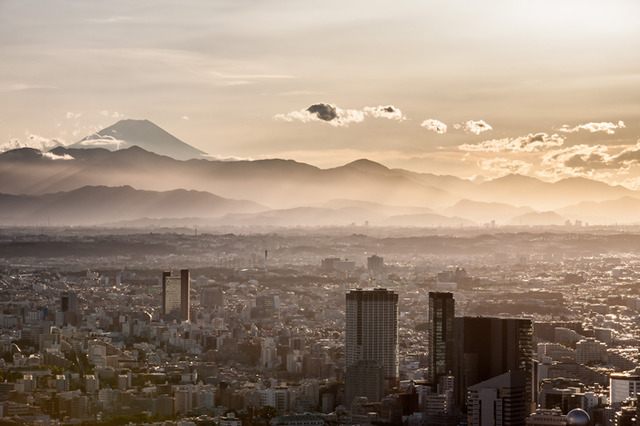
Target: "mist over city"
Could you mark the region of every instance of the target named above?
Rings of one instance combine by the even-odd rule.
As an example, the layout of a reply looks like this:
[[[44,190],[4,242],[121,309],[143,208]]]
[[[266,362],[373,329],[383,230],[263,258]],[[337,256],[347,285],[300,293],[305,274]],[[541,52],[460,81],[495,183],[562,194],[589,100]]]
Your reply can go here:
[[[640,126],[638,104],[640,97],[640,3],[631,0],[539,2],[382,1],[276,2],[244,1],[0,0],[0,284],[0,425],[432,426],[561,425],[640,425]]]

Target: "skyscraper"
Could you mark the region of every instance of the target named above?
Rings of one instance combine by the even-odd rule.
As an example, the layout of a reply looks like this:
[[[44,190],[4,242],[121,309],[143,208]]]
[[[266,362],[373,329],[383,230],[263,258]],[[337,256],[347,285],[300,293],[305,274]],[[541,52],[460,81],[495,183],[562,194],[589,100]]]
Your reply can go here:
[[[523,370],[514,370],[497,376],[469,387],[467,398],[468,405],[467,418],[469,426],[500,425],[525,425],[525,419],[528,414],[526,396],[526,390],[528,379]]]
[[[78,300],[77,293],[73,291],[65,291],[61,293],[60,304],[60,310],[63,314],[63,318],[64,322],[69,324],[76,325],[78,321]]]
[[[398,377],[398,296],[395,292],[381,288],[370,290],[357,289],[346,294],[346,348],[345,352],[346,364],[346,396],[348,405],[355,396],[360,396],[372,389],[371,384],[366,380],[362,380],[361,374],[383,377],[385,388],[389,389],[395,385]],[[370,394],[366,397],[379,401],[383,395],[379,394],[374,395]]]
[[[382,257],[375,255],[371,255],[373,256],[367,258],[367,268],[370,273],[377,274],[381,274],[384,270],[384,260]]]
[[[61,295],[61,312],[78,312],[78,301],[77,294],[72,291],[64,291]]]
[[[438,292],[429,292],[428,331],[428,380],[431,385],[437,385],[439,377],[452,373],[453,368],[453,362],[454,342],[453,338],[454,306],[454,299],[452,293]]]
[[[173,276],[170,271],[164,271],[162,275],[162,317],[166,319],[179,319],[185,321],[190,321],[190,276],[188,268],[180,271],[180,276]]]
[[[530,319],[475,317],[463,317],[454,319],[454,367],[456,404],[460,406],[465,404],[467,388],[500,375],[509,371],[522,370],[526,378],[526,403],[532,403],[532,327]]]

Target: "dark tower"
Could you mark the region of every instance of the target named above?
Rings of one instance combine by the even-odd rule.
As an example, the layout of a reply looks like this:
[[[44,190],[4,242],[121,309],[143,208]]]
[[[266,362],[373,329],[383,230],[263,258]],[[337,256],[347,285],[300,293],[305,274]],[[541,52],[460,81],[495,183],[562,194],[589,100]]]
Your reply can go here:
[[[452,293],[438,292],[429,292],[428,335],[428,348],[429,352],[428,361],[428,380],[431,385],[435,386],[441,376],[449,374],[453,371],[454,336],[453,332],[454,312],[454,299]]]
[[[186,321],[190,321],[190,274],[188,269],[183,269],[180,271],[181,285],[181,294],[180,315],[181,319]]]
[[[474,385],[510,371],[522,370],[527,378],[526,393],[526,400],[528,404],[532,401],[532,328],[531,319],[475,317],[463,317],[454,319],[454,340],[455,344],[454,369],[455,382],[454,389],[456,404],[461,407],[465,404],[467,389]]]
[[[367,258],[367,267],[368,271],[374,274],[379,274],[383,273],[384,269],[384,260],[382,257],[375,255],[371,255],[373,256]]]

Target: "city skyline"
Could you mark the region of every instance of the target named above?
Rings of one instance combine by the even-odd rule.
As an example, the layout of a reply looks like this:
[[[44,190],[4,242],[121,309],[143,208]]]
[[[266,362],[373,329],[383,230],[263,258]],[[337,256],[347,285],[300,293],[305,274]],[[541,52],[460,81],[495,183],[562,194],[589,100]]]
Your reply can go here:
[[[187,7],[171,2],[47,2],[37,1],[0,3],[2,40],[0,51],[9,65],[0,72],[0,90],[4,100],[0,123],[0,144],[4,149],[17,146],[49,146],[56,140],[68,146],[122,118],[150,119],[214,159],[247,158],[287,158],[331,168],[359,158],[369,158],[391,167],[471,178],[480,175],[491,178],[517,172],[550,181],[572,176],[583,176],[637,189],[640,175],[636,108],[639,30],[634,21],[640,6],[632,1],[519,4],[494,1],[462,5],[445,2],[407,2],[397,6],[380,2],[312,5],[287,2],[276,5],[251,2],[196,2]]]
[[[351,229],[253,234],[138,231],[72,227],[66,228],[8,228],[3,231],[4,264],[0,272],[0,355],[0,404],[3,416],[18,417],[28,423],[65,421],[101,422],[122,419],[143,421],[157,415],[171,422],[236,418],[236,424],[266,425],[273,419],[321,424],[409,424],[445,425],[469,419],[469,424],[492,424],[492,417],[520,422],[574,424],[572,419],[632,418],[636,412],[636,388],[640,359],[637,349],[640,305],[637,289],[639,263],[632,234],[580,233],[501,232],[483,236],[456,229],[448,236],[406,234],[393,237],[354,233]],[[167,290],[170,269],[186,268],[175,279],[173,292]],[[268,246],[271,266],[266,272],[260,259]],[[179,312],[185,307],[192,316],[186,320]],[[434,384],[433,371],[445,373]],[[190,300],[181,296],[190,287]]]

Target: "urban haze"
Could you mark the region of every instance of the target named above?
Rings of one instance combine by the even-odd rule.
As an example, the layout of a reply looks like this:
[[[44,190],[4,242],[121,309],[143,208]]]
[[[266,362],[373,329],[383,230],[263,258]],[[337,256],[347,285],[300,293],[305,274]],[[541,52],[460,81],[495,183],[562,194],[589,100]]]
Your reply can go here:
[[[434,426],[567,425],[640,425],[640,127],[638,103],[640,96],[640,3],[631,0],[538,2],[378,1],[323,2],[231,0],[158,1],[0,0],[0,306],[0,425]]]

